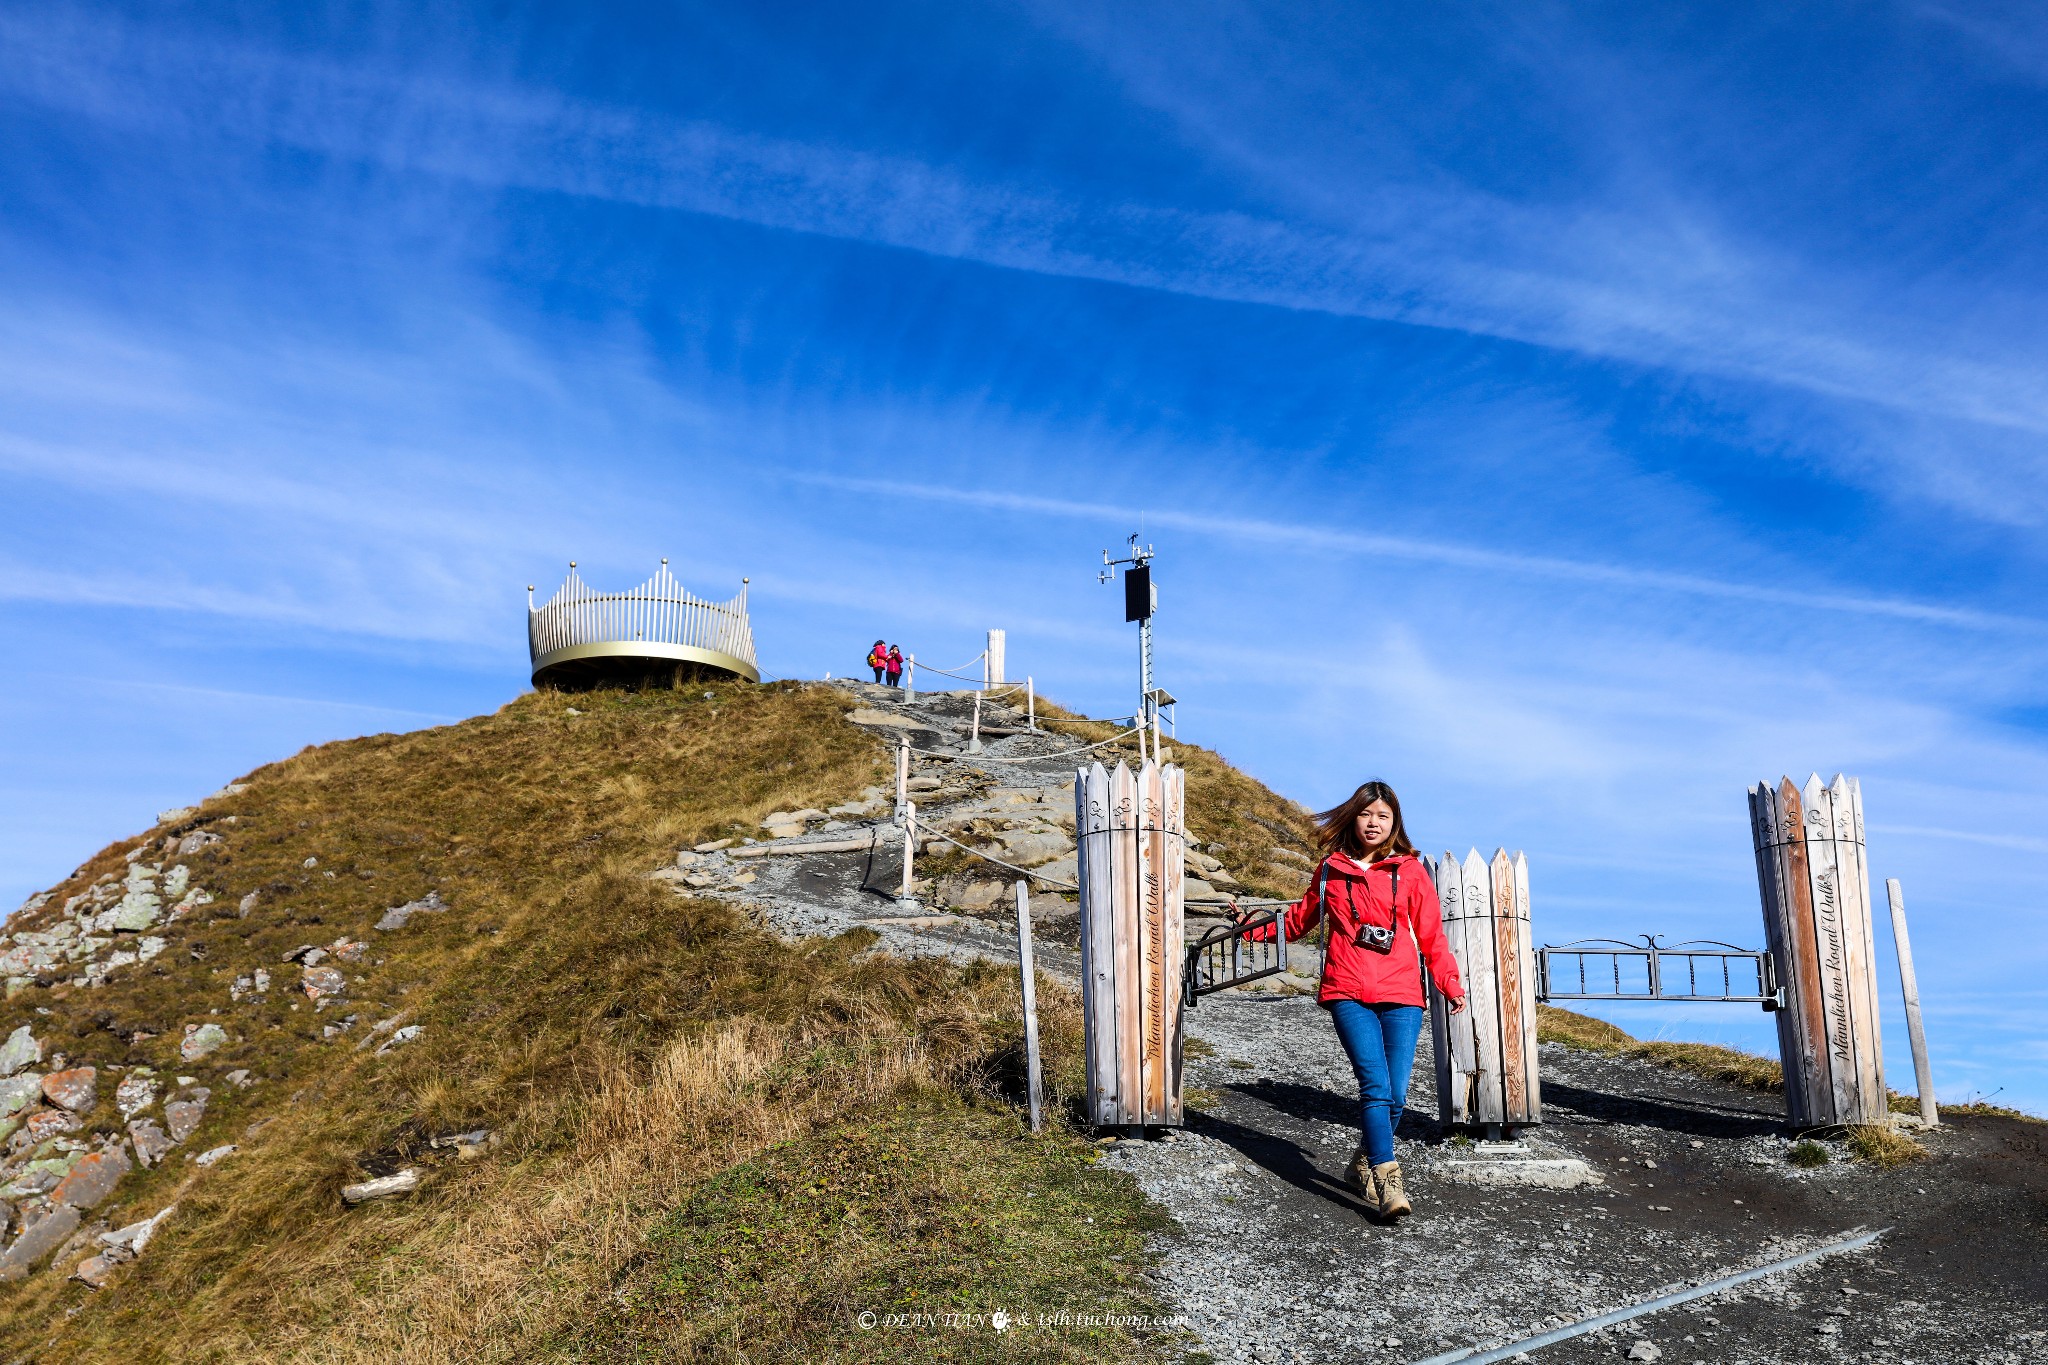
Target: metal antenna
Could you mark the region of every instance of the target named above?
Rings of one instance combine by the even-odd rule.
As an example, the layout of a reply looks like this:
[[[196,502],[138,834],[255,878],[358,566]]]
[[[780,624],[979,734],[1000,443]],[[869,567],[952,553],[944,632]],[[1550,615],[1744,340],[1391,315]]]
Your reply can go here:
[[[1134,719],[1148,729],[1154,727],[1160,699],[1153,680],[1152,620],[1157,604],[1157,592],[1151,581],[1150,565],[1156,553],[1148,542],[1141,549],[1139,533],[1128,536],[1126,555],[1114,560],[1107,549],[1103,551],[1104,570],[1098,574],[1098,584],[1114,581],[1118,567],[1126,568],[1126,620],[1139,624],[1140,664],[1140,707]]]

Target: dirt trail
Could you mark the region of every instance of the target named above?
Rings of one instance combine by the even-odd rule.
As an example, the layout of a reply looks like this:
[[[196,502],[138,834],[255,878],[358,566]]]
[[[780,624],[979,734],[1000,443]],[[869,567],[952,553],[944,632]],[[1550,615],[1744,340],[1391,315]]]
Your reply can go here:
[[[1742,1091],[1638,1062],[1543,1046],[1545,1124],[1531,1136],[1539,1154],[1583,1159],[1601,1180],[1569,1190],[1475,1186],[1459,1176],[1486,1161],[1435,1128],[1426,1032],[1400,1145],[1419,1215],[1392,1229],[1368,1221],[1337,1180],[1356,1140],[1354,1082],[1325,1017],[1307,996],[1244,991],[1209,997],[1189,1016],[1189,1034],[1214,1055],[1190,1057],[1187,1084],[1198,1092],[1189,1129],[1162,1139],[1115,1142],[1104,1163],[1129,1172],[1182,1226],[1159,1246],[1163,1294],[1193,1321],[1203,1349],[1220,1361],[1411,1362],[1472,1344],[1498,1344],[1815,1246],[1858,1228],[1891,1228],[1877,1245],[1533,1354],[1545,1363],[1659,1359],[1669,1362],[2029,1362],[2048,1359],[2048,1126],[1967,1116],[1923,1137],[1935,1159],[1889,1172],[1836,1158],[1811,1171],[1791,1165],[1779,1097]],[[814,934],[870,925],[890,952],[1016,960],[1010,928],[1001,914],[912,923],[887,894],[899,866],[894,856],[836,853],[757,860],[757,881],[734,892],[785,933]],[[1071,783],[1071,739],[1018,734],[949,760],[1010,789]],[[959,751],[972,702],[968,694],[927,695],[912,709],[914,745]],[[1073,982],[1079,973],[1069,925],[1055,910],[1040,933],[1040,969]]]

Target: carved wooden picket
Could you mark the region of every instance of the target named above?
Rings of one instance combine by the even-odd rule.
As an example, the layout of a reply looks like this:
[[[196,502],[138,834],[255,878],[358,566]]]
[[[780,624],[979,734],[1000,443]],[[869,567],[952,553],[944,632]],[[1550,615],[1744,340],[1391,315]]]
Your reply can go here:
[[[1182,1124],[1182,1012],[1184,917],[1185,781],[1181,768],[1146,761],[1136,772],[1121,762],[1110,772],[1098,763],[1078,772],[1075,786],[1084,1019],[1089,1119],[1098,1126],[1157,1126]]]
[[[1889,1116],[1883,1077],[1874,945],[1860,783],[1839,775],[1825,788],[1815,773],[1802,790],[1786,776],[1776,788],[1761,782],[1748,793],[1766,933],[1785,997],[1777,1017],[1789,1121],[1798,1127],[1885,1123]]]
[[[1454,1016],[1432,982],[1429,988],[1440,1122],[1449,1124],[1519,1126],[1541,1123],[1536,1014],[1537,992],[1526,857],[1499,850],[1489,864],[1474,848],[1462,862],[1450,851],[1431,863],[1446,936],[1467,991],[1467,1010]]]

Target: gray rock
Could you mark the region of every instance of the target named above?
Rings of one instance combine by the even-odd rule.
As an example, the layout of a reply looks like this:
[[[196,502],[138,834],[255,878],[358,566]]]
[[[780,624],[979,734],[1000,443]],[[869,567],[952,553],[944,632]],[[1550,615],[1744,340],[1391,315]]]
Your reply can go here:
[[[238,1149],[235,1144],[226,1144],[209,1150],[192,1159],[202,1167],[209,1167],[235,1153]]]
[[[72,1272],[71,1278],[78,1280],[95,1290],[103,1289],[119,1266],[128,1258],[103,1252],[83,1260]]]
[[[121,1178],[133,1168],[125,1147],[118,1145],[86,1155],[77,1162],[70,1173],[53,1189],[51,1197],[55,1204],[90,1210],[110,1196]]]
[[[335,968],[314,966],[303,969],[301,988],[308,998],[315,1000],[338,995],[346,988],[347,982],[343,973]]]
[[[190,885],[190,871],[184,864],[177,864],[163,875],[160,888],[160,894],[163,898],[174,900],[183,896]]]
[[[191,1135],[201,1123],[210,1093],[203,1088],[191,1092],[191,1098],[167,1102],[164,1106],[165,1124],[172,1142],[181,1143]]]
[[[241,794],[249,788],[247,783],[230,783],[204,799],[209,800],[223,799]]]
[[[79,1131],[83,1124],[76,1115],[60,1109],[45,1109],[29,1114],[9,1146],[24,1149],[35,1147],[50,1138],[66,1133]]]
[[[42,1043],[33,1037],[31,1026],[25,1024],[14,1030],[9,1036],[5,1044],[0,1046],[0,1076],[12,1076],[26,1067],[40,1062],[42,1058]]]
[[[422,1175],[418,1168],[408,1168],[393,1175],[346,1186],[340,1191],[345,1204],[352,1206],[378,1199],[409,1193],[418,1188]]]
[[[225,1030],[218,1024],[209,1022],[204,1024],[186,1024],[180,1046],[180,1056],[184,1061],[196,1061],[218,1050],[227,1040]]]
[[[15,1281],[25,1278],[37,1263],[64,1243],[78,1229],[83,1217],[77,1207],[61,1206],[25,1229],[0,1257],[0,1281]]]
[[[161,937],[145,936],[139,941],[135,957],[137,961],[146,962],[161,954],[167,945],[167,940]]]
[[[386,910],[375,926],[378,930],[391,931],[403,929],[412,915],[429,912],[437,913],[452,908],[439,898],[438,891],[431,891],[424,897]]]
[[[144,1167],[155,1167],[175,1144],[164,1134],[153,1119],[134,1120],[128,1124],[128,1132],[138,1159]]]
[[[229,1072],[224,1077],[225,1081],[239,1089],[249,1088],[254,1082],[248,1069],[236,1069]]]
[[[735,840],[729,838],[705,842],[694,846],[692,851],[699,854],[706,854],[720,851],[730,847],[734,844]]]
[[[1061,831],[1042,828],[1027,828],[1007,831],[997,837],[997,855],[1018,866],[1031,867],[1046,863],[1074,851],[1074,842]]]
[[[0,1080],[0,1120],[13,1115],[42,1098],[42,1076],[34,1074],[28,1074]]]
[[[220,835],[208,831],[197,831],[183,837],[175,848],[178,856],[193,856],[224,842]]]
[[[160,917],[162,901],[153,891],[130,890],[113,910],[100,917],[100,927],[104,930],[139,932],[154,925]]]
[[[1644,1339],[1635,1341],[1627,1353],[1627,1359],[1635,1361],[1652,1362],[1660,1360],[1663,1353],[1660,1348],[1650,1341]]]
[[[415,1024],[402,1027],[394,1031],[386,1042],[376,1049],[376,1053],[379,1055],[406,1044],[423,1034],[423,1026]]]
[[[238,904],[238,916],[245,919],[257,905],[260,893],[256,891],[251,891],[241,898]]]
[[[96,1101],[96,1068],[87,1066],[49,1074],[42,1079],[41,1087],[44,1095],[52,1104],[75,1113],[82,1113],[91,1109]]]
[[[197,807],[185,806],[158,812],[156,821],[158,825],[172,824],[189,818],[197,814]]]

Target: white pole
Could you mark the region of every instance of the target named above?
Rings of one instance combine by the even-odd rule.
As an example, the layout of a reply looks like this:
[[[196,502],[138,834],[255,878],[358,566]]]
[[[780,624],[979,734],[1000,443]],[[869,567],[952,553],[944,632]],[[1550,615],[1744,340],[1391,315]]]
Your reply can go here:
[[[1035,715],[1035,686],[1031,676],[1027,674],[1027,703],[1028,727],[1031,731],[1036,732]]]
[[[979,736],[979,724],[981,712],[982,693],[978,691],[974,693],[973,710],[973,726],[969,743],[965,752],[972,754],[977,754],[983,751]]]
[[[915,907],[911,892],[913,875],[913,860],[916,835],[916,807],[906,801],[903,823],[904,842],[902,877],[898,901],[900,907]]]
[[[901,823],[908,799],[907,784],[910,752],[907,735],[899,736],[899,747],[897,755],[895,793],[895,812],[897,821]]]
[[[1901,883],[1896,879],[1887,879],[1886,884],[1902,985],[1909,1036],[1915,1068],[1921,1116],[1924,1124],[1930,1127],[1938,1125],[1938,1111],[1934,1093],[1931,1066],[1925,1039],[1917,981],[1907,929]]]
[[[915,688],[915,658],[914,653],[906,656],[905,687],[904,700],[906,704],[914,703],[916,699]]]
[[[1030,922],[1027,881],[1020,879],[1016,883],[1016,907],[1026,1051],[1030,1122],[1033,1133],[1042,1130],[1041,1070],[1038,1023],[1035,1001],[1035,973]]]
[[[1161,762],[1160,731],[1159,711],[1156,705],[1152,708],[1151,724],[1152,746],[1152,758],[1155,763]]]

